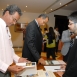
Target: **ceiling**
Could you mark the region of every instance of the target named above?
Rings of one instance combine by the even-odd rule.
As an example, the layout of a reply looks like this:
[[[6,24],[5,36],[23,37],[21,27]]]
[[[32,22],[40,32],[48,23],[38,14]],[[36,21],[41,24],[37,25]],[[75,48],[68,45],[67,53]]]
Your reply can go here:
[[[19,6],[23,12],[31,12],[31,13],[50,13],[62,7],[62,9],[66,9],[66,10],[77,10],[77,7],[75,7],[77,5],[77,0],[2,0],[0,1],[0,10],[5,9],[7,6],[11,4],[15,4]],[[68,6],[63,7],[64,5],[69,4]],[[26,6],[28,6],[26,7]],[[70,3],[70,4],[69,3]]]
[[[77,10],[77,6],[76,8],[77,4],[77,0],[75,0],[68,5],[68,6],[61,8],[64,9],[69,10],[73,10],[73,11]]]

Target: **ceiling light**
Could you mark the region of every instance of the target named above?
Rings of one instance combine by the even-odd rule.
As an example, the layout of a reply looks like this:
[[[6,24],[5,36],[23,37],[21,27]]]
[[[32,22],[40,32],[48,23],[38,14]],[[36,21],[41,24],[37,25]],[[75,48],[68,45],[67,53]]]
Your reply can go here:
[[[67,6],[66,4],[65,6]]]
[[[61,6],[61,3],[60,4]]]
[[[52,9],[51,8],[51,10],[52,10]]]
[[[26,12],[25,10],[24,12]]]
[[[6,5],[9,6],[9,4]]]
[[[45,13],[46,15],[46,12]]]
[[[2,10],[3,12],[3,9]]]
[[[27,7],[27,6],[26,5],[26,7]]]

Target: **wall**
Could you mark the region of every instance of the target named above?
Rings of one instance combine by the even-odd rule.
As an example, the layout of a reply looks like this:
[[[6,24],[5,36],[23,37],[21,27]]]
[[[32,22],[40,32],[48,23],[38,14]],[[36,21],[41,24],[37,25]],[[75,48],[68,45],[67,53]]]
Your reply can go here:
[[[10,29],[12,35],[12,39],[14,47],[22,47],[23,45],[23,35],[24,34],[20,33],[14,31],[14,26],[11,26]],[[63,15],[68,16],[72,11],[65,10],[59,9],[61,10],[58,10],[49,14],[48,13],[49,19],[48,25],[54,27],[55,23],[54,25],[55,22],[55,18],[54,15]],[[18,22],[22,23],[26,23],[31,21],[38,17],[38,15],[41,13],[27,13],[25,11]],[[2,14],[2,10],[0,13],[0,18]]]
[[[59,10],[53,12],[49,14],[48,13],[49,18],[49,22],[48,25],[54,27],[55,23],[55,19],[54,15],[60,15],[67,16],[73,11],[59,9]]]

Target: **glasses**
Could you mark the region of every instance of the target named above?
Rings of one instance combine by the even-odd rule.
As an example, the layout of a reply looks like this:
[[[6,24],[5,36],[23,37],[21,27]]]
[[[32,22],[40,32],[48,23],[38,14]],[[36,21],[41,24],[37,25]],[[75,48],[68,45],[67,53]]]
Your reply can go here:
[[[13,21],[16,23],[17,23],[17,19],[12,16]]]
[[[46,22],[47,21],[43,20],[43,24],[46,24]]]
[[[68,25],[72,25],[76,23],[70,23],[69,21]]]

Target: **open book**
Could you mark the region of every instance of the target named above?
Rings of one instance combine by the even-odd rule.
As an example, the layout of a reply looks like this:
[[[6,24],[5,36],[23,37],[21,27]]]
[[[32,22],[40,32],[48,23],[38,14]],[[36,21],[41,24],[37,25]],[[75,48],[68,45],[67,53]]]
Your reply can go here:
[[[56,77],[52,71],[49,71],[37,70],[37,74],[31,75],[27,75],[27,77]]]

